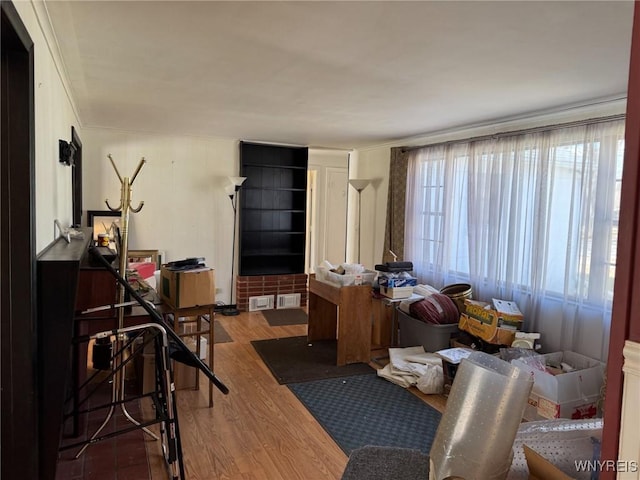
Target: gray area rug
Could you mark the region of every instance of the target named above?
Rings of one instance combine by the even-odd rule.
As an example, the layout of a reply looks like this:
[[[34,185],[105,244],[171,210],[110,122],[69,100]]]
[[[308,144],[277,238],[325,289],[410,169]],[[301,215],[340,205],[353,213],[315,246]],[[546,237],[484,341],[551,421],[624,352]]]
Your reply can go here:
[[[297,308],[290,309],[274,309],[261,311],[270,326],[280,326],[304,324],[308,324],[308,318],[307,314],[304,310]]]
[[[347,455],[353,450],[367,445],[406,448],[420,451],[425,454],[429,453],[441,416],[439,412],[405,389],[379,377],[375,374],[370,374],[292,384],[287,385]]]
[[[429,478],[429,456],[417,450],[404,448],[392,447],[367,446],[353,450],[350,454],[348,462],[340,480],[425,480]]]
[[[340,366],[336,366],[337,356],[337,342],[333,340],[323,340],[309,343],[306,336],[292,337],[250,341],[252,345],[280,384],[295,383],[330,378],[373,373],[375,370],[365,363],[357,363]]]
[[[219,321],[214,320],[214,344],[223,343],[233,342],[233,340],[226,330],[224,328]]]

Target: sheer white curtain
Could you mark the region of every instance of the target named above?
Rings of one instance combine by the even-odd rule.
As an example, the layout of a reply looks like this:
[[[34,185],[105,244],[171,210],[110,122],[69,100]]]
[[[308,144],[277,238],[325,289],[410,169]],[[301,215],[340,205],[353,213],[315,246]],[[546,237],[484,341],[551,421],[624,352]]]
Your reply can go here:
[[[466,282],[472,285],[474,298],[489,301],[492,297],[515,300],[526,317],[525,329],[543,333],[542,342],[545,352],[567,349],[606,360],[614,278],[618,213],[624,142],[624,120],[615,120],[483,140],[426,147],[412,151],[409,160],[405,241],[405,258],[412,261],[420,281],[438,287],[457,282]]]

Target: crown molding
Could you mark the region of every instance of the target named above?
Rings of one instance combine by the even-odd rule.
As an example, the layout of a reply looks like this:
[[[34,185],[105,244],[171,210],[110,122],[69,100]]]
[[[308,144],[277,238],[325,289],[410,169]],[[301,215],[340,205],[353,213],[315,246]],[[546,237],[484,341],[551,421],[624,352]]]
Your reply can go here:
[[[69,102],[76,118],[79,126],[82,127],[82,121],[72,91],[71,85],[65,64],[60,50],[58,41],[50,17],[47,7],[46,1],[31,0],[30,2],[46,44],[57,73]]]
[[[625,113],[627,98],[625,93],[584,102],[562,106],[557,108],[537,111],[488,121],[435,131],[391,141],[376,145],[360,147],[356,150],[364,151],[404,146],[414,146],[425,145],[447,141],[461,140],[478,136],[487,135],[529,128],[533,128],[562,123]]]

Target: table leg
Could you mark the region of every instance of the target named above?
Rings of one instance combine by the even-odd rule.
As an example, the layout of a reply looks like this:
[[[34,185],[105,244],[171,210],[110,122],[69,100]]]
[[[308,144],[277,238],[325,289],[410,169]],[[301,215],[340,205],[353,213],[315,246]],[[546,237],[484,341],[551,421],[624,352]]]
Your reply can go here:
[[[212,372],[214,371],[214,340],[215,342],[214,333],[214,314],[215,316],[214,308],[210,308],[209,313],[209,327],[208,350],[208,355],[209,367]],[[213,386],[212,382],[209,382],[209,407],[213,407]]]
[[[337,339],[338,306],[310,292],[309,297],[308,330],[308,341],[331,339]]]
[[[353,363],[368,363],[370,359],[371,347],[372,314],[371,309],[371,300],[370,293],[366,291],[360,292],[354,290],[352,298],[343,299],[339,306],[337,354],[337,366]]]
[[[196,341],[196,357],[200,358],[201,347],[200,343],[200,336],[202,321],[202,315],[198,314],[196,317],[196,331],[198,332],[195,339]],[[195,390],[199,390],[199,369],[195,368],[196,373],[195,382]]]

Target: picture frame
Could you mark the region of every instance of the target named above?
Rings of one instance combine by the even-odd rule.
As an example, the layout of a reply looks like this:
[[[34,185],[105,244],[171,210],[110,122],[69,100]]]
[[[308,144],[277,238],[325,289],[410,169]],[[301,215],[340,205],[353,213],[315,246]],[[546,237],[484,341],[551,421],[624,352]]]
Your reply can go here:
[[[119,229],[120,223],[121,212],[117,211],[111,211],[87,210],[87,226],[93,228],[93,240],[98,241],[98,235],[102,233],[110,233],[112,224],[115,224]],[[113,243],[114,239],[110,234],[110,239]]]
[[[127,255],[128,259],[128,263],[135,262],[153,262],[156,266],[156,270],[160,270],[162,263],[162,253],[158,250],[128,250]]]

